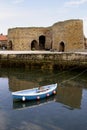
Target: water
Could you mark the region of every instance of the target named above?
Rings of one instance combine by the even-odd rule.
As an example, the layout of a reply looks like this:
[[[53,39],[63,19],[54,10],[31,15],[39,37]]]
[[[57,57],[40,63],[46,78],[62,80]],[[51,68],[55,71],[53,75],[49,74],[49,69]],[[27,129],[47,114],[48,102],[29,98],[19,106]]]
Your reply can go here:
[[[35,70],[30,70],[16,69],[12,68],[14,69],[0,69],[0,130],[78,130],[87,130],[87,70],[81,70],[75,71],[77,70],[73,69],[66,71],[51,71],[45,70],[47,71]],[[44,85],[51,84],[52,83],[58,83],[57,95],[40,101],[21,102],[17,102],[13,101],[11,93],[13,91],[22,90],[24,89],[36,87]]]

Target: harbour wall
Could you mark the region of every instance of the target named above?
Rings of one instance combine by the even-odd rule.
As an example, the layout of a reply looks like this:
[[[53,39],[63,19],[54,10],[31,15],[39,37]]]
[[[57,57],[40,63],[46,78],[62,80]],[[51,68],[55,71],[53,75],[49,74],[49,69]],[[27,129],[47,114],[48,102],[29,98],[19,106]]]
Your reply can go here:
[[[40,51],[32,51],[28,52],[30,51],[25,52],[21,51],[2,51],[4,52],[0,52],[0,66],[1,68],[6,67],[25,67],[26,69],[31,68],[49,69],[65,69],[77,66],[79,68],[87,68],[87,53],[85,52],[58,52],[44,51],[38,52]]]

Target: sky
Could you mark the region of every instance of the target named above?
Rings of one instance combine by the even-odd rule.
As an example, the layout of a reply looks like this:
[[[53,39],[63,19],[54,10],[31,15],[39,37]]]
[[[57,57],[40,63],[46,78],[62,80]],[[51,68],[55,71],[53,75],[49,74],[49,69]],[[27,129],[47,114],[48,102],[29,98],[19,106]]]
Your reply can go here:
[[[8,34],[8,30],[9,28],[22,27],[48,27],[53,25],[54,23],[67,20],[74,19],[82,19],[83,21],[83,29],[85,37],[87,37],[87,0],[0,0],[0,34],[3,33],[4,35]]]

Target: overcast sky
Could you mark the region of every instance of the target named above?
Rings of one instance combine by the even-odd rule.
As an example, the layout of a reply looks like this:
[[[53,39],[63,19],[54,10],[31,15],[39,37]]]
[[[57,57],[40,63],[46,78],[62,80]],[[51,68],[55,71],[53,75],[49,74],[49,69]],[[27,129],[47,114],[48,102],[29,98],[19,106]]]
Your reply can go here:
[[[7,34],[7,32],[9,28],[20,27],[45,27],[52,26],[54,23],[66,20],[73,19],[82,19],[83,21],[84,30],[84,34],[87,38],[87,0],[0,0],[0,33]]]

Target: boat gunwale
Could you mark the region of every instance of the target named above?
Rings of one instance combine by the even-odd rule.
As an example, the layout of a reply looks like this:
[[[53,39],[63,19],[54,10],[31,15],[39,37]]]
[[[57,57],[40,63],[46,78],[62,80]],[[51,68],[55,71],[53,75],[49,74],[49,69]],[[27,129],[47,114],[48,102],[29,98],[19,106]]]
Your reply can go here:
[[[39,87],[36,88],[32,88],[32,89],[26,89],[27,90],[15,91],[15,92],[12,92],[12,94],[13,96],[36,96],[36,95],[42,95],[42,94],[45,94],[50,92],[54,90],[57,88],[57,83],[54,84],[51,84],[51,85],[45,85],[45,86],[42,86],[43,88],[45,87],[48,86],[47,88],[49,87],[49,89],[48,90],[45,90],[45,91],[43,90],[43,91],[41,91],[39,90]],[[31,90],[33,90],[31,91]],[[25,92],[27,92],[25,93]],[[50,87],[49,86],[50,86]],[[29,92],[30,91],[30,92]],[[32,93],[31,93],[32,92]]]

